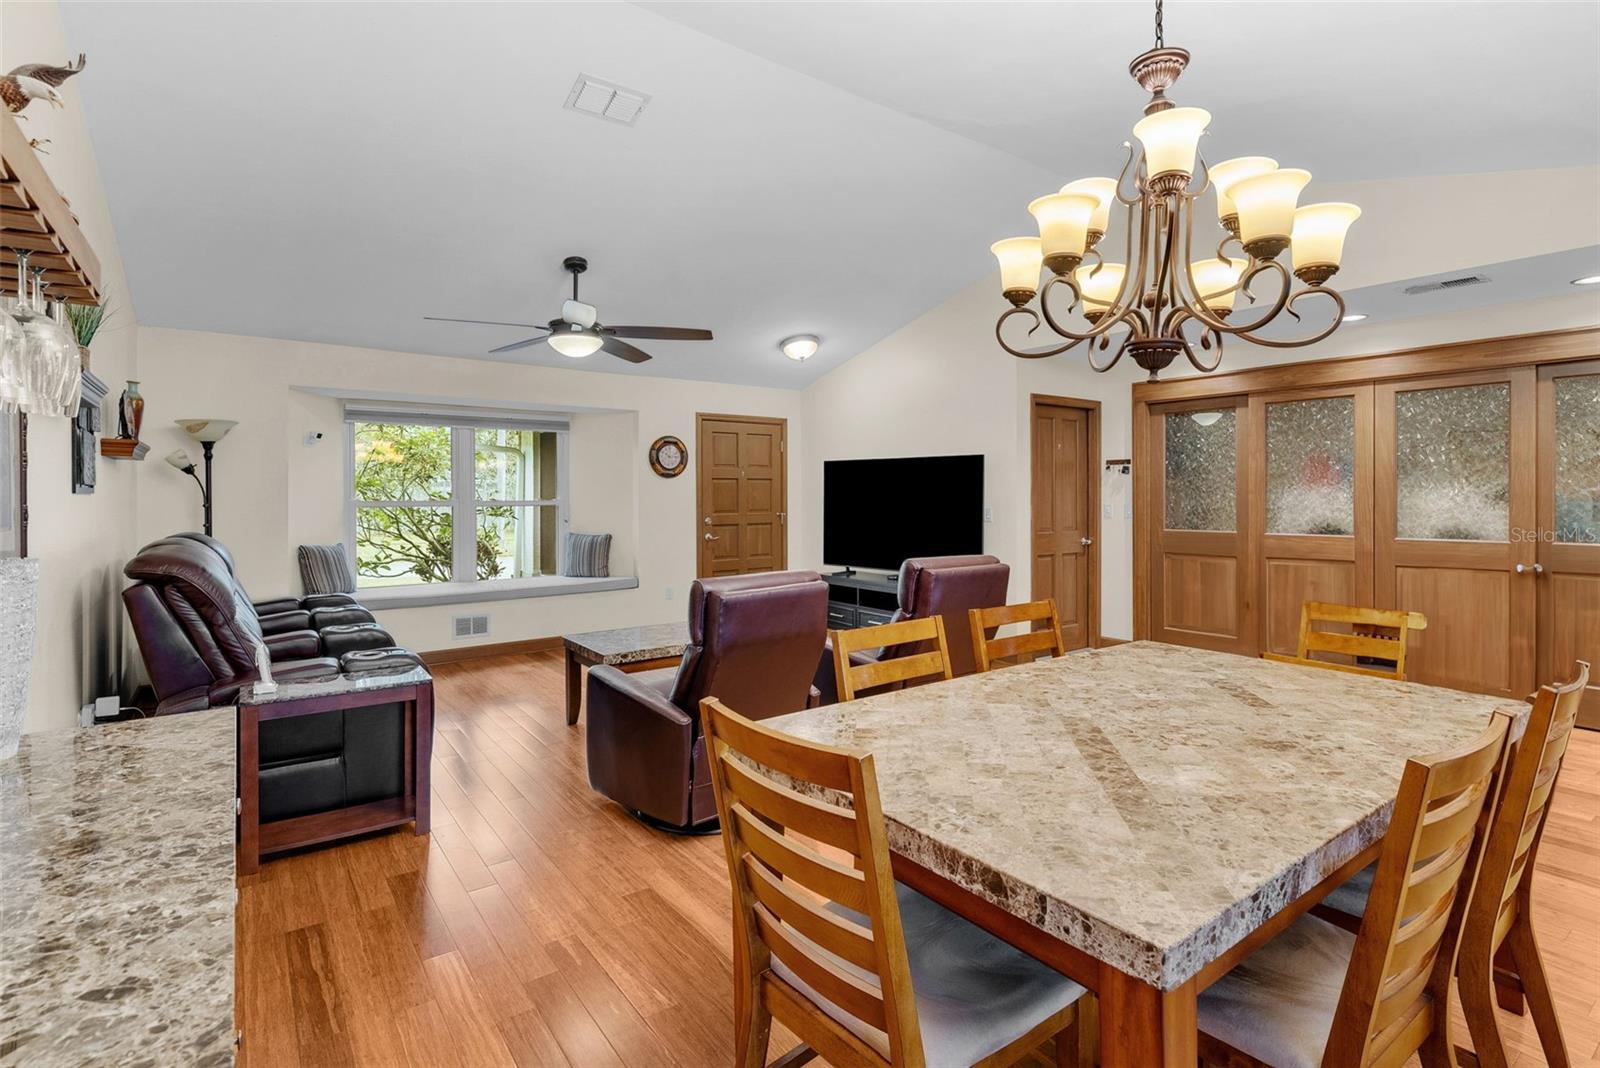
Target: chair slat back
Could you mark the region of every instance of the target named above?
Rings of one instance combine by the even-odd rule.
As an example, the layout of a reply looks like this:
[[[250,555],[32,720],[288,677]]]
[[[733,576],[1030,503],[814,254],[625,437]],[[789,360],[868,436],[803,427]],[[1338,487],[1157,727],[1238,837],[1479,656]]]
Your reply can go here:
[[[924,1066],[924,1056],[872,756],[798,740],[742,717],[712,697],[700,702],[712,780],[734,895],[737,1004],[750,1005],[758,998],[777,1019],[836,1064]],[[887,1036],[890,1059],[822,1012],[813,997],[820,997]],[[833,902],[860,915],[863,922],[825,906]],[[774,962],[780,962],[797,983],[773,971]],[[817,842],[844,853],[844,859],[826,854]]]
[[[1056,606],[1052,597],[1042,600],[1020,604],[968,609],[974,654],[978,671],[987,672],[996,662],[1030,660],[1044,654],[1057,657],[1066,654]],[[1000,626],[1026,622],[1031,628],[1023,633],[1002,638],[990,637]]]
[[[837,690],[841,701],[853,700],[860,692],[894,684],[938,678],[951,679],[952,674],[942,615],[935,615],[876,626],[830,631],[834,658]],[[895,647],[934,641],[936,647],[931,651],[890,659],[881,659],[864,664],[853,664],[851,653],[881,647],[887,652]]]
[[[1535,696],[1526,730],[1512,757],[1485,847],[1483,865],[1463,929],[1461,953],[1485,962],[1492,960],[1521,909],[1526,909],[1534,856],[1546,821],[1548,806],[1590,677],[1590,664],[1579,660],[1575,677],[1567,684],[1542,686]]]
[[[1481,858],[1490,811],[1507,759],[1511,716],[1496,712],[1487,730],[1474,740],[1452,750],[1407,761],[1329,1039],[1323,1065],[1401,1065],[1425,1042],[1440,1043],[1448,1051],[1449,987],[1468,895]]]
[[[1400,610],[1380,609],[1307,601],[1303,604],[1295,661],[1312,666],[1400,680],[1404,678],[1409,632],[1427,629],[1427,619],[1422,613]],[[1360,663],[1360,658],[1392,663],[1392,668]],[[1318,624],[1348,627],[1348,631],[1326,629]],[[1345,660],[1328,660],[1326,656],[1340,656]]]

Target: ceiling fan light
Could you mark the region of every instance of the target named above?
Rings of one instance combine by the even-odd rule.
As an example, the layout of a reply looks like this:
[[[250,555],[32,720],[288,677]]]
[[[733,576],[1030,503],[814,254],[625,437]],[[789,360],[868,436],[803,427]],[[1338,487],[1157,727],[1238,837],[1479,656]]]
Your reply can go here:
[[[1143,145],[1148,177],[1152,181],[1163,176],[1182,176],[1185,182],[1193,173],[1199,139],[1211,119],[1210,113],[1203,109],[1191,107],[1172,107],[1146,116],[1134,125],[1133,132]]]
[[[1038,222],[1044,264],[1058,275],[1068,273],[1081,262],[1086,248],[1087,234],[1092,219],[1099,206],[1099,197],[1092,193],[1056,193],[1035,199],[1028,208]]]
[[[1284,168],[1241,179],[1232,186],[1229,194],[1238,212],[1241,242],[1252,254],[1264,259],[1270,259],[1287,247],[1294,227],[1296,205],[1300,192],[1311,179],[1311,174],[1304,169]]]
[[[1247,156],[1221,161],[1209,167],[1209,177],[1217,192],[1217,212],[1219,221],[1226,220],[1231,216],[1237,216],[1237,210],[1230,195],[1231,188],[1242,179],[1270,172],[1278,168],[1277,161],[1268,157]]]
[[[602,339],[597,334],[573,325],[570,330],[554,332],[547,340],[551,347],[561,354],[571,358],[584,358],[596,352],[602,346]]]

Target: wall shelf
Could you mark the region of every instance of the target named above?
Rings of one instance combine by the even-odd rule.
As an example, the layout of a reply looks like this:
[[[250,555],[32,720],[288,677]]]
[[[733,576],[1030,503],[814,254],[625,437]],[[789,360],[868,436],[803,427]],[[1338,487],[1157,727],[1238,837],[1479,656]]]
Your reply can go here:
[[[100,452],[103,457],[110,459],[120,459],[143,460],[149,449],[149,444],[132,438],[105,437],[100,440]]]
[[[0,248],[8,250],[24,249],[30,251],[29,266],[46,268],[43,279],[48,285],[47,293],[82,305],[100,305],[103,301],[100,265],[67,201],[56,188],[12,114],[0,110]],[[0,260],[0,292],[18,291],[16,262],[9,254]]]

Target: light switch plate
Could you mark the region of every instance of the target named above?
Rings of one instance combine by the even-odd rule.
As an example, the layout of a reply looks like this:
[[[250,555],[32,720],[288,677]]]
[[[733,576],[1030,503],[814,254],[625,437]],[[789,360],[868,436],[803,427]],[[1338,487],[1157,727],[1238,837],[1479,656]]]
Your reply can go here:
[[[993,509],[989,506],[985,506],[983,509],[983,522],[988,523],[993,522]]]

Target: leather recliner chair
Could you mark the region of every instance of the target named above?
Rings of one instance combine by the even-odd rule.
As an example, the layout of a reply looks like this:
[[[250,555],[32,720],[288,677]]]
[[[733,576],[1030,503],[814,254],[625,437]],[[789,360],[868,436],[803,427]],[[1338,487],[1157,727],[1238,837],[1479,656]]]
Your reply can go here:
[[[698,707],[700,699],[713,695],[744,716],[760,719],[800,710],[812,703],[811,677],[826,636],[828,588],[814,571],[794,571],[697,580],[691,587],[688,606],[689,642],[679,667],[629,674],[605,665],[589,670],[587,689],[587,759],[589,780],[594,789],[655,826],[679,832],[715,829],[716,811]]]
[[[158,702],[157,715],[233,704],[242,685],[257,678],[256,644],[266,645],[275,679],[290,681],[337,677],[347,653],[393,648],[393,638],[348,594],[331,594],[253,602],[234,575],[232,556],[220,542],[201,534],[184,532],[146,545],[124,567],[125,574],[136,582],[122,594]]]
[[[1010,567],[992,555],[909,558],[901,566],[898,583],[898,607],[890,622],[943,616],[952,676],[959,677],[976,671],[968,609],[1002,606],[1006,603]],[[815,673],[814,684],[823,705],[835,703],[838,698],[831,643],[827,645]],[[893,658],[915,655],[932,650],[931,641],[882,650],[858,652],[851,657],[854,663],[864,663],[885,656]],[[985,637],[994,637],[993,629]]]

